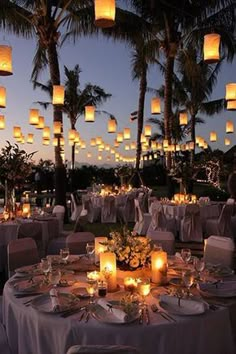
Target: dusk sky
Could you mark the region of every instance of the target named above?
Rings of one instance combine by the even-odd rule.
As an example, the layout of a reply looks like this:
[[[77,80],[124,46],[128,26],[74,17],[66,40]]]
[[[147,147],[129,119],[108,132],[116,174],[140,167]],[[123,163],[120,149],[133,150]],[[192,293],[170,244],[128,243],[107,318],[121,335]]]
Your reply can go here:
[[[88,82],[99,85],[112,95],[111,99],[99,108],[113,114],[118,120],[118,131],[122,131],[125,126],[131,127],[132,131],[131,141],[136,140],[136,122],[131,123],[129,119],[130,113],[137,109],[138,97],[138,81],[132,81],[131,70],[131,50],[124,43],[114,43],[110,40],[100,37],[95,39],[87,38],[80,39],[74,43],[66,43],[63,48],[59,49],[61,77],[63,84],[64,76],[64,64],[71,70],[78,63],[82,71],[80,76],[82,88]],[[38,151],[35,155],[36,162],[41,158],[54,160],[54,150],[52,146],[46,147],[42,145],[42,132],[37,130],[28,124],[29,108],[39,108],[41,115],[45,116],[47,125],[52,126],[52,109],[45,111],[33,102],[47,100],[49,98],[39,89],[33,90],[30,78],[35,47],[35,41],[5,35],[5,39],[13,48],[13,76],[0,78],[0,85],[7,88],[7,108],[0,111],[6,116],[6,129],[1,132],[0,148],[4,146],[7,139],[13,142],[13,125],[21,125],[24,134],[35,133],[35,141],[33,145],[25,144],[20,146],[29,152]],[[103,153],[103,161],[97,161],[97,149],[89,146],[90,138],[101,135],[106,143],[114,144],[115,134],[107,134],[107,117],[103,115],[97,115],[95,123],[85,123],[82,116],[77,123],[77,129],[80,133],[82,138],[87,141],[87,148],[76,155],[76,162],[88,162],[96,164],[102,164],[107,163],[106,158],[107,154]],[[228,136],[231,140],[231,146],[225,148],[224,144],[226,120],[231,120],[235,123],[236,112],[226,111],[216,117],[206,117],[206,124],[197,127],[197,134],[202,136],[209,142],[209,133],[212,129],[218,132],[218,142],[211,144],[212,148],[219,148],[225,151],[236,143],[235,133]],[[224,64],[218,78],[218,83],[212,98],[222,98],[225,94],[225,83],[230,82],[235,82],[236,60],[231,64]],[[148,86],[158,88],[163,84],[163,77],[157,69],[153,68],[149,71]],[[152,94],[146,93],[145,117],[150,117],[150,102]],[[68,118],[64,116],[64,127],[66,140],[69,127]],[[45,83],[48,79],[47,69],[38,81]],[[70,146],[65,149],[66,157],[70,162]],[[92,152],[92,159],[87,158],[87,152]],[[125,154],[123,143],[119,151]],[[135,152],[134,152],[125,155],[133,156]],[[153,127],[153,132],[157,128]]]

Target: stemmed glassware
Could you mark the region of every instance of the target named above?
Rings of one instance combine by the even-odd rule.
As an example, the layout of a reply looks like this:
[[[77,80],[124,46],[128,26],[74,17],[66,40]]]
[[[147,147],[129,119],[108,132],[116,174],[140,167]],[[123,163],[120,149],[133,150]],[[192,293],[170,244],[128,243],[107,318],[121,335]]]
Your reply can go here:
[[[90,264],[92,261],[92,257],[95,251],[95,246],[94,242],[87,242],[86,247],[87,256],[89,260]]]
[[[182,272],[182,279],[183,283],[187,289],[187,295],[189,298],[191,294],[190,293],[190,289],[194,282],[194,274],[192,270],[187,270]]]
[[[141,295],[142,299],[142,305],[144,305],[146,304],[145,301],[147,295],[149,295],[151,287],[150,284],[150,279],[148,278],[140,278],[138,281],[137,290],[139,295]]]
[[[51,269],[51,263],[50,259],[46,258],[42,258],[41,261],[40,265],[41,269],[43,272],[45,276],[46,280],[48,280],[48,275]]]
[[[199,258],[195,257],[193,261],[194,267],[196,271],[198,274],[198,279],[201,280],[201,271],[202,273],[205,268],[205,262],[203,258]]]
[[[56,288],[58,284],[60,281],[61,277],[61,273],[60,269],[52,269],[49,274],[49,280],[52,285]]]
[[[65,247],[67,248],[64,248],[60,250],[60,254],[62,261],[66,264],[68,260],[70,253],[69,248]]]
[[[94,296],[97,289],[98,284],[97,281],[93,280],[91,280],[87,279],[86,289],[90,297],[89,304],[93,304],[94,302]]]
[[[188,265],[188,264],[191,259],[191,250],[188,248],[183,248],[181,251],[181,256],[186,265]]]

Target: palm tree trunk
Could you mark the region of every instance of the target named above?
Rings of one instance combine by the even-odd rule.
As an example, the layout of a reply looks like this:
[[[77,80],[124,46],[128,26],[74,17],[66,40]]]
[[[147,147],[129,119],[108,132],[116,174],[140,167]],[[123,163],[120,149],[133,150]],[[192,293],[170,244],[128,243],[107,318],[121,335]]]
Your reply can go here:
[[[141,147],[141,136],[143,128],[143,127],[144,107],[147,84],[147,72],[146,65],[143,66],[142,74],[140,79],[139,88],[139,98],[138,113],[137,120],[138,124],[137,131],[137,139],[136,158],[136,164],[135,168],[137,173],[139,172],[141,155],[142,148]]]
[[[55,135],[56,138],[58,138],[58,146],[55,147],[55,203],[60,205],[64,205],[66,208],[66,172],[65,167],[62,160],[61,154],[60,139],[60,135]],[[58,55],[56,47],[56,43],[53,42],[48,45],[47,50],[48,62],[49,66],[50,78],[52,85],[60,85],[60,73],[59,68]],[[62,112],[59,107],[53,105],[53,118],[54,122],[59,120],[62,124],[63,119],[62,118]]]
[[[74,170],[75,168],[75,142],[72,146],[71,151],[71,169]],[[75,130],[75,125],[71,120],[71,129]]]
[[[190,166],[193,167],[195,158],[195,130],[196,119],[195,115],[192,115],[191,118],[191,141],[193,141],[194,143],[194,148],[191,152],[190,157]]]

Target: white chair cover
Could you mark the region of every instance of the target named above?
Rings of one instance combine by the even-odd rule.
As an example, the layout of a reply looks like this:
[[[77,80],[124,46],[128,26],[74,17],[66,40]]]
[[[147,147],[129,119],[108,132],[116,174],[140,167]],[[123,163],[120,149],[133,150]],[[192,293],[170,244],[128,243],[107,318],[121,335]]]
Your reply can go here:
[[[80,215],[83,216],[87,216],[87,218],[88,222],[92,223],[96,221],[99,221],[101,213],[101,208],[93,204],[90,196],[86,195],[82,197],[82,210]]]
[[[34,239],[27,237],[29,238],[23,238],[10,241],[7,248],[8,266],[8,271],[9,277],[13,274],[14,270],[19,267],[24,266],[35,264],[39,262],[39,257],[37,248],[36,243]]]
[[[95,235],[89,232],[75,232],[77,233],[73,233],[67,236],[66,241],[66,247],[68,247],[70,251],[70,254],[86,254],[86,246],[87,242],[91,242],[94,241]]]
[[[126,224],[129,222],[134,222],[135,220],[135,209],[134,205],[135,193],[131,193],[127,195],[126,198],[124,206],[122,206],[118,207],[118,213],[120,220]]]
[[[156,231],[169,231],[176,235],[176,223],[175,218],[170,217],[165,214],[163,206],[159,201],[156,201],[151,204],[150,210],[151,218],[151,222],[148,229],[147,233],[152,233]]]
[[[66,354],[141,354],[138,349],[134,348],[134,347],[118,345],[77,345],[70,347]]]
[[[221,213],[218,219],[210,219],[206,221],[206,236],[215,235],[223,236],[228,237],[232,237],[232,227],[231,220],[233,213],[234,209],[234,205],[232,204],[225,204],[222,209]]]
[[[161,244],[162,247],[164,251],[165,251],[170,255],[176,254],[175,253],[175,238],[173,233],[166,231],[160,231],[148,230],[147,235],[147,237],[151,238],[153,241],[153,243]]]
[[[78,199],[76,192],[72,192],[74,193],[71,193],[71,220],[73,221],[77,220],[77,219],[81,212],[81,207],[82,209],[81,205],[78,204],[78,202],[77,197]]]
[[[44,245],[43,241],[42,228],[42,224],[39,222],[35,221],[33,222],[24,222],[20,224],[17,235],[18,239],[28,237],[30,237],[35,240],[38,250],[39,254],[43,257],[45,253]]]
[[[105,196],[102,201],[101,216],[101,222],[104,223],[116,223],[116,212],[115,197],[113,196]]]
[[[189,204],[186,206],[184,218],[181,220],[180,231],[180,240],[184,242],[193,241],[201,242],[203,238],[202,231],[202,227],[200,215],[200,209],[199,205],[195,204]]]
[[[233,240],[229,238],[220,236],[210,236],[209,238],[205,240],[204,258],[206,263],[215,264],[219,264],[224,265],[222,266],[232,267],[233,263],[234,248],[235,248]]]
[[[65,207],[61,205],[55,205],[53,209],[53,215],[54,215],[58,218],[59,222],[59,232],[60,234],[63,230],[64,219],[65,211]]]
[[[3,354],[11,354],[11,353],[8,343],[6,332],[4,327],[2,323],[0,323],[0,353]]]
[[[235,204],[235,199],[231,198],[228,198],[226,202],[226,204]]]
[[[151,215],[147,213],[143,213],[141,209],[140,204],[138,199],[136,199],[134,200],[135,208],[135,223],[133,231],[134,231],[139,235],[146,235],[146,233],[150,224],[151,220]]]

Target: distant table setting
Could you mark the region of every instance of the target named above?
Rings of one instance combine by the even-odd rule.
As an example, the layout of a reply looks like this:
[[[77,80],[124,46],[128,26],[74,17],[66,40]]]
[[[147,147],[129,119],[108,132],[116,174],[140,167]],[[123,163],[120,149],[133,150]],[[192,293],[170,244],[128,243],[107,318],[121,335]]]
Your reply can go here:
[[[208,354],[235,353],[235,344],[233,336],[235,329],[236,299],[236,277],[231,269],[215,265],[205,267],[203,260],[193,258],[186,250],[168,258],[168,272],[156,272],[152,269],[146,268],[132,272],[117,270],[117,282],[112,289],[112,277],[108,269],[102,272],[86,255],[71,255],[67,252],[58,256],[48,256],[37,264],[16,269],[15,274],[5,285],[3,295],[3,319],[12,353],[17,354],[65,354],[70,345],[79,344],[122,344],[138,347],[143,354]]]

